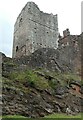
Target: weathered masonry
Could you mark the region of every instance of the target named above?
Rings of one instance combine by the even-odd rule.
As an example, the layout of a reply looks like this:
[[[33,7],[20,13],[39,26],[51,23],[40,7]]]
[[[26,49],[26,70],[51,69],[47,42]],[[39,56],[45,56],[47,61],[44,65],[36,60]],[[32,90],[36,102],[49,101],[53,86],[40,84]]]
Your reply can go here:
[[[44,13],[43,12],[39,10],[38,6],[33,2],[28,2],[22,10],[17,19],[14,27],[14,33],[13,50],[13,58],[22,56],[23,55],[29,55],[35,51],[36,50],[40,48],[52,48],[56,49],[57,48],[58,34],[58,26],[57,15],[50,14]]]

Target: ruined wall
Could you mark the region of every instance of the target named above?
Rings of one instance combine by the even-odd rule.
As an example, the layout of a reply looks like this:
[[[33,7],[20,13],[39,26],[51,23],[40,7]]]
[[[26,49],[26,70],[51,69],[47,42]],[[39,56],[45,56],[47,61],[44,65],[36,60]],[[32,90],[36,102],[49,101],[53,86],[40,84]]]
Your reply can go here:
[[[17,19],[17,20],[14,27],[14,34],[13,51],[13,57],[19,57],[23,55],[29,55],[35,51],[36,50],[40,48],[47,48],[45,47],[51,48],[55,48],[53,49],[57,48],[58,32],[58,28],[57,15],[50,14],[44,13],[43,12],[39,10],[38,6],[34,3],[32,2],[28,2],[21,12]]]
[[[57,45],[59,45],[58,49],[60,52],[58,60],[61,64],[61,66],[62,66],[69,70],[69,68],[71,72],[71,69],[73,73],[74,72],[78,74],[82,73],[81,72],[81,40],[83,35],[82,34],[78,35],[71,35],[68,29],[67,28],[64,32],[63,30],[63,36],[59,36],[59,42],[58,40],[59,44]]]

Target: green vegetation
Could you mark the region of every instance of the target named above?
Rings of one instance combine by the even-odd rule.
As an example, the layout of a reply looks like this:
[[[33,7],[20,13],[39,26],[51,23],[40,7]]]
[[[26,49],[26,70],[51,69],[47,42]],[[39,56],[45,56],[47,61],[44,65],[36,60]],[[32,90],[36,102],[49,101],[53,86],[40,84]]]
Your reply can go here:
[[[8,77],[9,78],[5,80],[8,81],[11,86],[11,82],[9,81],[13,80],[11,81],[15,83],[15,81],[18,81],[20,85],[21,84],[24,85],[22,84],[26,82],[29,86],[41,89],[45,90],[43,89],[49,89],[50,87],[47,80],[44,79],[46,78],[37,75],[33,70],[27,70],[25,71],[15,71],[10,73]],[[20,86],[21,88],[21,85]]]
[[[3,116],[2,119],[3,120],[29,120],[29,118],[23,116],[17,115],[5,115],[7,116]]]
[[[45,118],[82,118],[81,114],[78,114],[78,115],[67,115],[67,114],[58,114],[57,112],[56,114],[52,114],[44,117],[44,118],[42,118],[42,120],[44,119],[45,120]],[[7,115],[7,116],[3,116],[3,119],[6,120],[9,118],[11,119],[12,118],[12,120],[18,120],[18,117],[19,119],[23,119],[24,118],[24,120],[29,120],[29,118],[28,117],[20,116],[20,115]],[[25,118],[26,118],[26,119]]]
[[[61,114],[54,114],[50,115],[44,117],[46,118],[81,118],[81,114],[77,115],[73,115]]]
[[[26,117],[19,115],[7,115],[5,116],[1,117],[3,118],[26,118]]]
[[[11,84],[13,84],[16,82],[20,82],[19,83],[18,85],[17,84],[14,85],[17,85],[18,86],[16,86],[14,86],[18,88],[19,87],[22,91],[23,89],[23,84],[25,84],[25,83],[29,86],[34,87],[32,88],[37,88],[42,90],[47,89],[55,89],[57,86],[59,81],[60,85],[65,86],[70,85],[68,84],[72,81],[80,81],[78,82],[82,81],[79,79],[82,79],[78,76],[73,74],[68,73],[66,74],[62,73],[52,72],[49,71],[45,72],[42,70],[27,70],[23,71],[14,71],[9,74],[7,79],[3,78],[6,80],[2,80],[7,82],[8,80],[8,84],[5,85],[12,86]],[[52,76],[52,78],[50,81],[49,78],[47,80],[46,76]],[[37,74],[37,72],[39,72],[44,75],[41,75]],[[12,83],[11,81],[12,79]]]
[[[5,61],[4,65],[10,67],[18,67],[18,65],[10,59],[6,61]]]

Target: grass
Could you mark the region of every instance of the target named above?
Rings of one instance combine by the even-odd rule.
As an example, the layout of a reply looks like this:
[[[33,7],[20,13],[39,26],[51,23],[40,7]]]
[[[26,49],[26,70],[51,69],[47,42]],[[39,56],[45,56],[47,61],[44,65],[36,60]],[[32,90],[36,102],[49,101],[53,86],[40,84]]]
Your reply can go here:
[[[18,87],[22,89],[24,89],[22,88],[26,86],[23,86],[23,83],[28,83],[29,86],[37,88],[42,90],[49,89],[54,89],[56,88],[58,83],[57,84],[58,80],[61,86],[66,86],[72,81],[79,81],[80,83],[80,77],[76,75],[69,73],[65,74],[63,73],[49,72],[51,71],[46,72],[45,70],[45,72],[41,70],[37,70],[37,71],[41,71],[45,76],[48,75],[52,76],[53,78],[54,79],[50,80],[47,79],[43,76],[38,75],[36,72],[36,70],[27,70],[23,71],[15,71],[11,72],[8,76],[9,81],[7,80],[5,81],[8,81],[8,84],[6,85],[11,86],[11,84],[13,83],[11,82],[15,83],[15,81],[17,81],[19,82],[18,86],[17,84],[14,84],[16,88],[17,87]],[[12,79],[12,82],[11,81]]]
[[[26,117],[19,115],[7,115],[5,116],[1,117],[3,118],[26,118]]]
[[[47,80],[45,80],[46,79],[40,76],[37,75],[33,70],[26,70],[26,71],[14,71],[14,72],[12,72],[8,75],[8,78],[10,80],[10,83],[9,83],[9,81],[8,82],[9,84],[11,84],[11,80],[12,80],[12,82],[18,81],[20,84],[22,84],[23,87],[23,83],[27,82],[29,84],[29,86],[37,88],[44,90],[44,89],[50,89],[50,87],[49,84]],[[10,80],[10,79],[12,79]],[[7,81],[7,80],[6,80]],[[19,87],[20,87],[20,86]]]
[[[7,116],[3,116],[2,119],[3,120],[28,120],[27,117],[26,117],[19,115],[5,115]]]
[[[81,119],[82,118],[81,114],[75,115],[74,116],[65,114],[61,114],[55,113],[57,114],[53,114],[43,117],[45,118],[39,118],[42,120],[44,119],[45,120],[49,118],[52,118],[50,119],[54,118],[58,119],[59,118],[71,118],[71,119],[72,120],[72,118],[78,118]],[[7,116],[3,116],[3,120],[8,120],[6,119],[10,120],[8,119],[17,120],[18,120],[19,117],[20,120],[24,120],[22,119],[27,120],[32,120],[30,118],[18,115],[5,115]],[[35,119],[37,120],[37,118]],[[33,118],[33,120],[34,120],[34,119]]]
[[[44,117],[47,118],[81,118],[81,114],[75,115],[70,115],[64,114],[60,114],[56,113],[58,114],[54,114],[50,115]]]

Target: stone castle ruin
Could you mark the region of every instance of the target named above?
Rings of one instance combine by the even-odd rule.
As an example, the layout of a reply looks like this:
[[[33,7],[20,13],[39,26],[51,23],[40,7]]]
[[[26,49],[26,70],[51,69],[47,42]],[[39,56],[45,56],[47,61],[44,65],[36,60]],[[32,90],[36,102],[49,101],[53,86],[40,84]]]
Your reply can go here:
[[[35,52],[36,51],[42,48],[50,49],[50,50],[53,49],[56,51],[57,57],[55,61],[59,64],[60,68],[63,68],[68,71],[75,71],[75,73],[81,73],[81,42],[83,38],[83,33],[79,35],[71,35],[69,29],[64,30],[63,32],[63,36],[60,35],[58,31],[58,24],[57,15],[50,14],[44,13],[43,12],[39,10],[38,6],[33,2],[28,2],[24,8],[22,10],[19,16],[18,17],[14,27],[14,33],[13,50],[13,58],[17,58],[23,56],[28,56]],[[36,52],[37,56],[39,55]],[[53,54],[52,51],[51,54]],[[56,57],[56,55],[53,56]],[[52,62],[48,63],[51,64],[51,63]],[[48,60],[47,57],[46,59]],[[52,59],[51,61],[53,61]]]
[[[34,52],[35,51],[40,48],[52,48],[56,49],[57,48],[58,38],[58,26],[57,15],[50,14],[46,13],[43,13],[43,12],[39,10],[38,6],[33,2],[28,2],[22,10],[17,19],[14,27],[14,33],[13,50],[13,58],[17,57],[21,57],[23,55],[27,55],[27,56]]]

